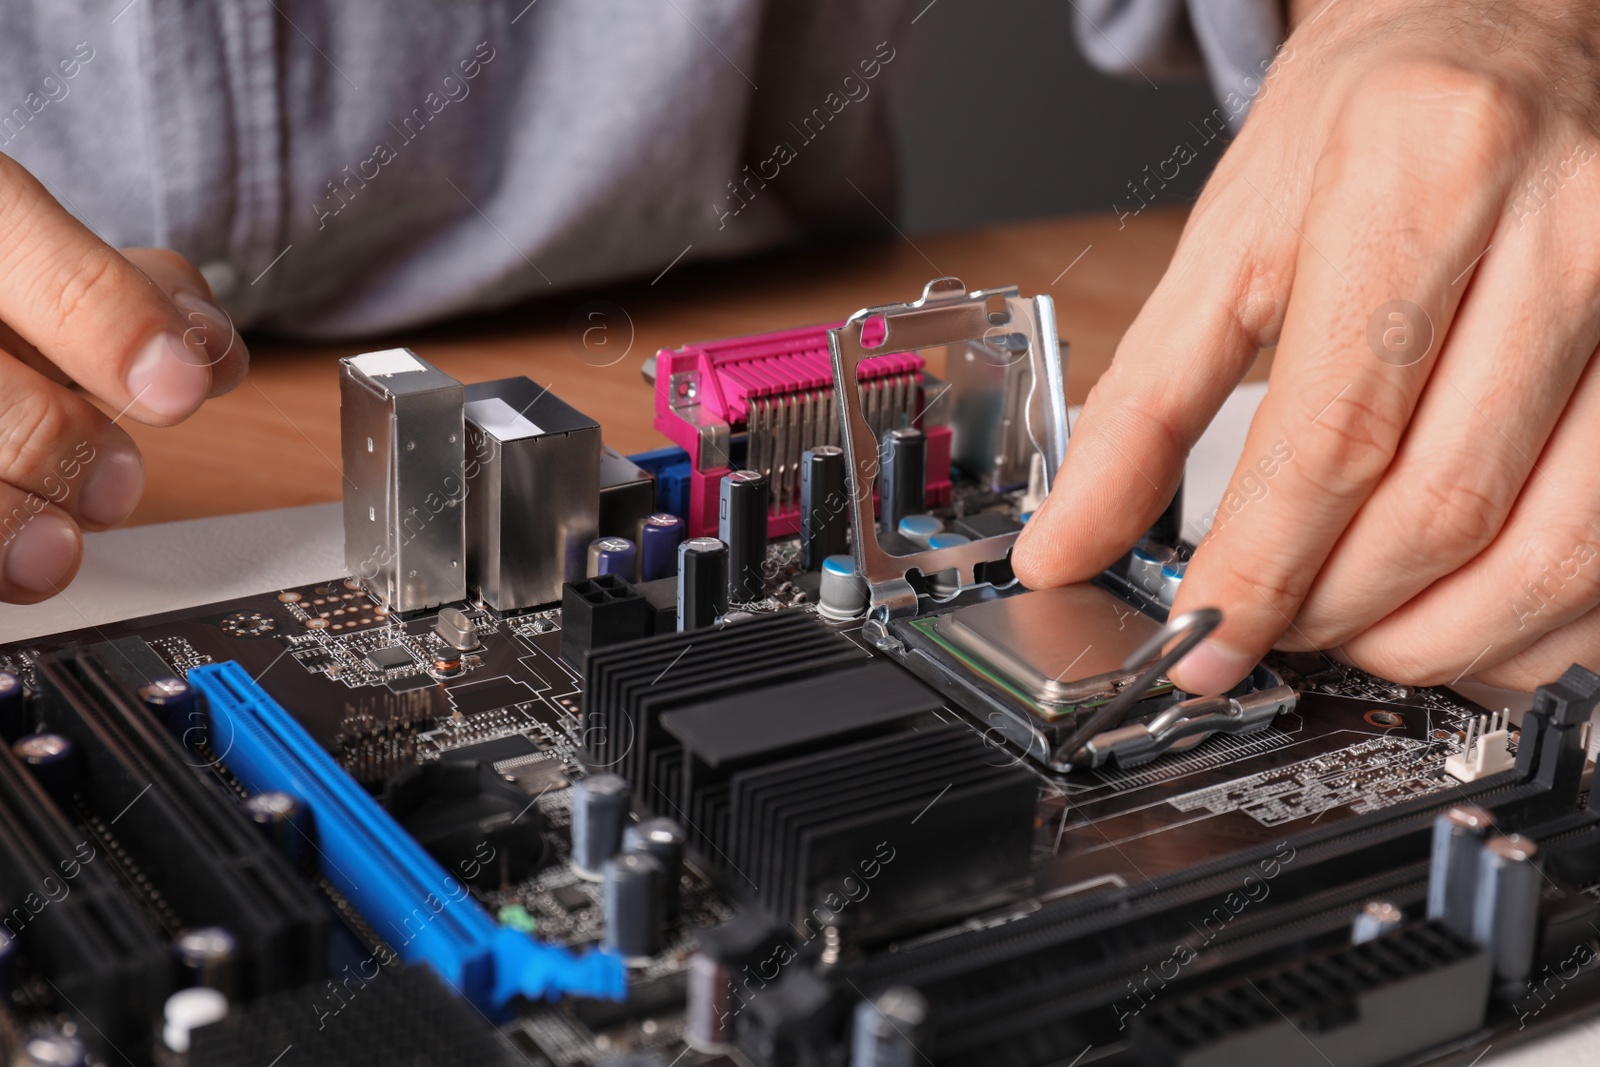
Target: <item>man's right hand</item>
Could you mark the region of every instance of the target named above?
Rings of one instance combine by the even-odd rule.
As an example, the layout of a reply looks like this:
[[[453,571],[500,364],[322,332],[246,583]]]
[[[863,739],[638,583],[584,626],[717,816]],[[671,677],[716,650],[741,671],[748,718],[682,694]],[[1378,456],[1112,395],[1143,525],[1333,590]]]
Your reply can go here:
[[[82,550],[81,530],[103,529],[127,518],[143,493],[144,469],[138,449],[117,422],[126,417],[157,426],[173,425],[193,413],[205,399],[230,390],[245,378],[249,355],[201,274],[179,254],[165,249],[113,249],[64,210],[32,175],[10,158],[0,154],[0,601],[31,604],[59,592],[76,573]],[[99,397],[115,414],[108,417],[73,386]]]

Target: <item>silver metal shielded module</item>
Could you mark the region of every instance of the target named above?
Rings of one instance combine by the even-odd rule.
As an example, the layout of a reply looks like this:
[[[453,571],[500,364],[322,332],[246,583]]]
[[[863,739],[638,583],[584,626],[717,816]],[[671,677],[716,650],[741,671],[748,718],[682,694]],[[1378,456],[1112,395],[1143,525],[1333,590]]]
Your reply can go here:
[[[1076,705],[1112,694],[1136,677],[1139,669],[1126,669],[1124,661],[1161,628],[1157,622],[1093,584],[1078,584],[989,600],[937,617],[935,627],[939,635],[969,654],[986,662],[1039,703],[1048,706]]]
[[[466,593],[463,385],[405,349],[391,349],[340,359],[341,419],[346,567],[390,611],[411,612],[463,599]]]

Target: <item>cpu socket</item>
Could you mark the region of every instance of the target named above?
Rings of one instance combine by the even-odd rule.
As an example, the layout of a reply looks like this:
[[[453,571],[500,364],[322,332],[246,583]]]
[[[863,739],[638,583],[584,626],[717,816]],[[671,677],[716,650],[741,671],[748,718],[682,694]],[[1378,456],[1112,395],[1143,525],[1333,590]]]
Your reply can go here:
[[[1118,694],[1150,660],[1129,671],[1124,662],[1162,628],[1155,621],[1096,586],[1079,584],[984,601],[933,618],[933,632],[969,661],[974,660],[1038,706],[1038,713],[1050,719],[1082,707],[1098,705]]]
[[[1163,628],[1159,623],[1096,585],[1081,584],[993,598],[944,613],[891,624],[891,630],[921,654],[906,662],[1001,734],[1047,765],[1059,745],[1091,714],[1122,694],[1154,659],[1153,655],[1131,664],[1128,659]],[[1174,692],[1169,680],[1157,676],[1141,697],[1160,697]],[[939,678],[929,677],[930,666]]]

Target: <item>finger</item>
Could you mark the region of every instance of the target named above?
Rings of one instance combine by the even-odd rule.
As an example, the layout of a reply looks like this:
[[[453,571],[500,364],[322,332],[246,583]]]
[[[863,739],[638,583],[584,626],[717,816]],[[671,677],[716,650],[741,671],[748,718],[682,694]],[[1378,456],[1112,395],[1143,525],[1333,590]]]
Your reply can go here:
[[[1558,679],[1567,668],[1575,663],[1593,671],[1600,670],[1600,609],[1594,609],[1575,620],[1541,637],[1532,644],[1501,663],[1475,674],[1476,679],[1486,684],[1525,692]]]
[[[122,249],[122,254],[168,294],[187,321],[184,338],[189,349],[202,348],[210,362],[212,384],[209,396],[214,397],[230,391],[245,379],[249,362],[248,351],[226,312],[217,303],[209,284],[199,270],[185,257],[171,249],[130,247]]]
[[[1550,215],[1523,229],[1501,225],[1457,316],[1449,340],[1427,384],[1394,462],[1330,555],[1280,647],[1297,649],[1339,646],[1484,550],[1500,530],[1600,338],[1600,310],[1591,293],[1600,263],[1590,241],[1561,237],[1561,228],[1571,223]],[[1593,260],[1591,271],[1567,270],[1553,277],[1549,263],[1576,264]]]
[[[77,570],[81,556],[82,543],[78,528],[61,509],[15,487],[0,482],[0,601],[15,603],[35,603],[54,595],[68,584]]]
[[[0,321],[0,352],[9,355],[58,384],[69,386],[73,384],[72,379],[63,371],[52,363],[32,345],[25,341],[8,326]]]
[[[87,389],[136,419],[158,425],[176,423],[196,409],[210,391],[212,357],[204,347],[191,348],[183,339],[190,325],[170,297],[136,267],[63,210],[34,178],[12,160],[0,154],[0,278],[0,320]]]
[[[1089,579],[1120,556],[1159,516],[1173,496],[1189,451],[1277,325],[1292,261],[1292,244],[1262,227],[1260,217],[1244,210],[1250,188],[1219,173],[1191,216],[1171,265],[1120,343],[1110,369],[1098,380],[1075,422],[1069,447],[1049,497],[1023,530],[1013,555],[1013,567],[1026,586],[1040,588]]]
[[[1546,634],[1586,615],[1600,597],[1600,467],[1594,464],[1594,428],[1600,420],[1600,362],[1592,358],[1502,530],[1488,548],[1467,565],[1442,578],[1375,625],[1344,643],[1343,650],[1358,666],[1412,685],[1448,682],[1462,674],[1482,672],[1511,659]]]
[[[144,489],[144,467],[139,451],[124,430],[114,424],[81,394],[47,380],[39,373],[0,355],[0,482],[49,503],[86,527],[98,529],[123,521],[132,511]]]
[[[1407,366],[1391,365],[1369,348],[1368,327],[1374,312],[1400,297],[1427,310],[1439,338],[1447,334],[1458,297],[1450,281],[1486,244],[1512,178],[1502,127],[1513,108],[1497,91],[1457,72],[1414,68],[1371,80],[1354,96],[1316,169],[1287,313],[1266,396],[1252,424],[1236,479],[1247,475],[1258,458],[1287,443],[1295,458],[1280,471],[1269,494],[1212,531],[1194,556],[1172,609],[1176,613],[1213,605],[1225,613],[1221,627],[1174,668],[1173,681],[1187,691],[1217,694],[1236,684],[1291,625],[1317,571],[1392,459],[1439,347]],[[1419,195],[1418,175],[1440,176]]]

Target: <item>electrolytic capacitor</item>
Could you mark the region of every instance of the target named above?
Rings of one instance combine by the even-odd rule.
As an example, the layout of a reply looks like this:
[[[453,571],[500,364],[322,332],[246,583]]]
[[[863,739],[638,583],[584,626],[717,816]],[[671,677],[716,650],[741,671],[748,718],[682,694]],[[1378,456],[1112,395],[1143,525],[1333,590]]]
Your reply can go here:
[[[804,570],[812,572],[820,570],[826,557],[848,553],[849,503],[845,474],[844,450],[836,446],[819,446],[803,453],[801,468],[801,520],[800,529],[801,565]]]
[[[762,599],[765,595],[765,570],[768,541],[769,482],[765,475],[756,471],[745,470],[732,472],[721,482],[719,508],[719,535],[729,548],[729,597],[731,602],[747,602]]]
[[[228,999],[217,990],[200,987],[180,990],[169,997],[164,1006],[162,1035],[163,1043],[173,1051],[182,1054],[188,1052],[193,1031],[225,1019],[228,1012]]]
[[[1351,938],[1352,944],[1362,944],[1397,930],[1404,923],[1404,912],[1390,901],[1370,901],[1365,904],[1352,923]]]
[[[138,694],[142,702],[173,736],[183,741],[186,734],[192,739],[201,738],[205,732],[205,725],[198,710],[198,703],[195,691],[185,680],[174,677],[156,679],[139,688]]]
[[[681,904],[681,884],[685,835],[678,823],[668,818],[655,818],[626,826],[622,846],[623,852],[645,852],[655,857],[662,866],[662,880],[658,891],[663,901],[665,920],[670,923],[678,920]]]
[[[681,632],[711,626],[727,611],[728,595],[729,554],[727,544],[716,538],[702,537],[685,540],[679,548],[678,597],[677,629]]]
[[[1188,561],[1175,558],[1163,564],[1161,571],[1161,581],[1160,600],[1162,604],[1170,607],[1175,601],[1188,565]]]
[[[913,988],[898,986],[889,988],[876,998],[858,1002],[854,1014],[850,1067],[910,1067],[921,1062],[922,1057],[915,1044],[928,1014],[927,1000]]]
[[[15,673],[8,671],[0,671],[0,739],[7,743],[13,742],[28,731],[25,714],[24,688],[20,678]]]
[[[901,517],[897,528],[899,534],[920,548],[927,548],[931,538],[943,532],[945,526],[943,521],[932,515],[914,514]]]
[[[1177,545],[1181,538],[1184,495],[1184,484],[1181,478],[1174,495],[1161,515],[1145,535],[1147,539],[1163,545]]]
[[[606,861],[603,867],[602,904],[605,922],[604,945],[630,963],[647,959],[660,951],[664,924],[662,902],[657,889],[663,876],[661,863],[647,852],[621,853]]]
[[[734,989],[730,967],[703,952],[698,952],[690,957],[687,968],[685,1015],[685,1042],[699,1052],[713,1054],[724,1052],[730,1047],[733,1039]]]
[[[945,597],[952,595],[960,588],[960,572],[954,568],[936,573],[929,580],[929,589],[934,596]],[[927,548],[935,550],[971,543],[971,539],[965,535],[947,532],[940,532],[929,538]]]
[[[1148,541],[1142,541],[1133,548],[1130,556],[1128,577],[1133,584],[1150,597],[1157,598],[1161,596],[1163,581],[1162,571],[1166,565],[1179,559],[1176,549]]]
[[[581,877],[590,881],[600,881],[603,864],[620,850],[629,806],[630,790],[627,781],[618,775],[602,773],[589,776],[578,781],[572,788],[571,837],[573,869]]]
[[[15,755],[29,770],[47,794],[65,809],[72,809],[72,796],[75,789],[74,746],[68,737],[51,733],[26,734],[13,743],[12,748]]]
[[[1476,904],[1472,932],[1473,938],[1488,948],[1503,988],[1519,992],[1532,968],[1536,949],[1541,876],[1537,866],[1537,846],[1532,840],[1513,834],[1492,837],[1483,846],[1478,857]]]
[[[27,1037],[22,1046],[22,1057],[19,1062],[22,1067],[85,1067],[88,1062],[88,1048],[77,1035],[51,1030],[34,1032]]]
[[[266,837],[281,854],[298,864],[306,857],[311,845],[310,834],[312,830],[306,809],[299,799],[284,791],[268,791],[248,796],[241,805],[246,816]]]
[[[199,927],[180,932],[173,944],[173,952],[177,959],[185,984],[217,990],[232,1001],[237,995],[238,942],[234,935],[223,927]]]
[[[10,1004],[17,978],[16,963],[17,950],[14,936],[2,927],[0,927],[0,1004]]]
[[[587,548],[586,577],[592,578],[604,575],[614,575],[627,581],[634,581],[637,565],[637,551],[633,542],[625,538],[615,537],[601,537],[591,542]]]
[[[676,572],[678,547],[685,540],[687,525],[681,517],[664,512],[648,515],[640,524],[638,535],[639,557],[639,577],[641,581],[650,581],[671,576]]]
[[[849,555],[834,555],[823,562],[817,613],[829,621],[843,622],[861,618],[867,611],[869,596],[866,584],[857,573],[854,558]]]
[[[1455,805],[1435,818],[1431,845],[1427,915],[1463,936],[1472,936],[1476,905],[1479,856],[1485,839],[1493,827],[1493,820],[1487,811],[1473,805]]]
[[[879,490],[880,530],[897,531],[901,517],[925,512],[927,441],[923,431],[914,427],[900,427],[885,432],[881,440]]]

